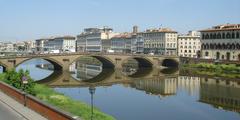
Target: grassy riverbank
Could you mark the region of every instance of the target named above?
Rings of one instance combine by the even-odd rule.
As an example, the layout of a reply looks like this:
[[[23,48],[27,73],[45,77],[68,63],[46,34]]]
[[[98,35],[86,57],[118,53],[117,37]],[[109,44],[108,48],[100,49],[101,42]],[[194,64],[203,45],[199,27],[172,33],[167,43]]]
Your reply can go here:
[[[36,92],[36,97],[42,100],[55,106],[56,106],[61,109],[69,112],[75,115],[79,116],[84,119],[86,120],[90,120],[91,118],[91,107],[88,105],[79,101],[74,100],[69,97],[67,97],[62,94],[58,93],[51,88],[48,87],[44,85],[36,84],[34,88],[35,94]],[[94,120],[114,120],[114,118],[106,114],[101,112],[101,111],[96,108],[94,108],[94,112],[93,117]]]
[[[183,69],[191,69],[191,71],[197,74],[204,75],[206,75],[218,77],[237,78],[240,78],[240,66],[233,64],[220,64],[204,63],[200,63],[196,64],[187,64],[183,66]]]
[[[91,110],[91,106],[90,106],[87,104],[80,101],[74,100],[69,97],[68,97],[63,94],[57,92],[47,86],[35,83],[30,93],[43,101],[63,110],[71,113],[74,115],[78,116],[82,119],[87,120],[91,120],[92,113]],[[93,119],[96,120],[115,120],[115,118],[100,111],[99,109],[95,108],[93,110]],[[10,82],[6,82],[12,80],[6,80],[8,77],[7,76],[8,72],[7,74],[0,74],[0,80],[5,82],[9,84],[15,86]],[[17,76],[13,78],[20,79],[19,74],[15,75],[11,75],[13,76]],[[15,81],[19,81],[21,80],[17,80]]]

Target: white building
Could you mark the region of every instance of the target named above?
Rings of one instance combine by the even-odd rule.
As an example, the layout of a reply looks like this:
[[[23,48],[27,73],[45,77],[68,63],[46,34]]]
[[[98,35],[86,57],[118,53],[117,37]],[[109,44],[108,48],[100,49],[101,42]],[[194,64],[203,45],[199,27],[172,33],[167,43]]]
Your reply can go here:
[[[48,50],[45,48],[48,42],[48,40],[51,39],[51,38],[48,39],[48,38],[44,39],[38,39],[35,41],[35,45],[36,49],[35,49],[37,53],[45,53],[43,52]]]
[[[177,32],[172,30],[168,28],[160,28],[158,29],[148,29],[144,32],[138,33],[138,35],[141,35],[143,37],[144,41],[144,53],[153,53],[163,55],[177,55]]]
[[[77,51],[80,52],[106,52],[109,48],[110,50],[110,43],[109,39],[110,39],[115,35],[118,33],[113,33],[113,29],[111,28],[105,27],[103,28],[88,28],[84,29],[84,32],[77,36],[77,43],[76,41]]]
[[[11,42],[1,42],[0,45],[0,51],[3,52],[12,52],[16,51],[13,43]]]
[[[45,48],[47,48],[48,52],[56,51],[63,52],[75,52],[76,48],[76,42],[75,37],[69,36],[64,36],[62,37],[56,37],[53,39],[49,39],[47,43]]]
[[[178,56],[185,57],[191,57],[196,58],[200,57],[201,43],[200,39],[200,35],[195,31],[191,31],[186,35],[179,35],[178,38]]]
[[[202,50],[201,52],[202,58],[209,59],[215,59],[231,61],[240,61],[240,24],[224,24],[226,25],[221,25],[215,26],[209,29],[201,30]]]

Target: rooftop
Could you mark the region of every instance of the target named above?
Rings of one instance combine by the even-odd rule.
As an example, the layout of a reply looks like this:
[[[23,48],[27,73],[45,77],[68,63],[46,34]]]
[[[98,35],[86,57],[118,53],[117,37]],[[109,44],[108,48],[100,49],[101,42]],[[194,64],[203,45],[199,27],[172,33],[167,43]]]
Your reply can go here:
[[[173,29],[167,28],[160,28],[156,29],[147,29],[144,33],[157,32],[170,33],[176,33],[178,32],[171,30]]]
[[[240,30],[240,24],[225,24],[221,25],[213,26],[213,27],[208,29],[200,30],[200,32],[208,32],[219,31],[234,30]]]
[[[75,37],[73,36],[63,36],[61,37],[56,37],[53,39],[62,39],[75,40]]]
[[[121,33],[123,34],[116,35],[111,38],[131,38],[132,36],[132,34],[130,33]]]

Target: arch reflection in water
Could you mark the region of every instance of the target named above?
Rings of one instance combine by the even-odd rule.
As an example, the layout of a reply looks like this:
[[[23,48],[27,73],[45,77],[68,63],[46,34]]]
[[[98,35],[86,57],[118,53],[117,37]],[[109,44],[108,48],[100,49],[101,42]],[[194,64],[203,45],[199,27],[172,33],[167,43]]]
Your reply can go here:
[[[148,61],[144,60],[142,60],[138,58],[131,58],[133,59],[129,59],[124,62],[122,66],[123,66],[122,73],[127,76],[132,77],[140,77],[145,76],[150,73],[153,69],[151,63],[146,63],[146,65],[141,65]]]
[[[70,67],[71,76],[77,80],[78,80],[86,82],[98,82],[103,80],[114,72],[114,69],[108,68],[103,68],[102,63],[101,65],[100,61],[93,60],[92,62],[88,61],[80,60],[75,62],[74,62]],[[96,58],[92,58],[90,59],[94,59]]]
[[[117,84],[128,84],[128,85],[132,84],[140,79],[141,80],[147,80],[158,79],[158,80],[165,76],[177,76],[177,74],[166,75],[159,72],[159,69],[153,69],[144,71],[146,72],[145,74],[143,69],[142,71],[143,75],[137,75],[133,77],[131,76],[127,76],[123,75],[122,71],[120,70],[103,69],[102,72],[95,76],[94,78],[92,75],[90,79],[82,80],[78,80],[73,77],[72,78],[72,73],[66,72],[61,72],[54,74],[51,75],[45,79],[39,81],[39,83],[46,84],[53,87],[82,87],[105,86],[109,86]],[[83,72],[83,76],[85,76],[85,74],[87,73]],[[82,65],[85,66],[87,65]]]
[[[19,64],[16,68],[17,71],[21,69],[25,70],[29,70],[30,74],[31,77],[35,80],[41,80],[47,77],[53,73],[54,73],[53,69],[54,69],[52,64],[49,62],[45,60],[41,59],[31,59],[26,61],[21,64]]]

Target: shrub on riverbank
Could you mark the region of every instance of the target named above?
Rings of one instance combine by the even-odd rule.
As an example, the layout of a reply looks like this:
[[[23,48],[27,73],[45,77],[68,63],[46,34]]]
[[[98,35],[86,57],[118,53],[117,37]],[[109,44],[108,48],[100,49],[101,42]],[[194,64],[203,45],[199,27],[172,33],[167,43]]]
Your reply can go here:
[[[44,85],[34,83],[34,81],[29,77],[29,73],[30,72],[21,70],[18,72],[14,71],[16,70],[11,70],[6,73],[0,74],[0,80],[5,82],[14,87],[20,89],[24,86],[22,86],[22,81],[21,81],[23,76],[27,77],[27,79],[29,83],[28,87],[25,86],[27,92],[30,94],[35,96],[43,101],[44,101],[63,110],[67,111],[73,114],[78,116],[82,119],[87,120],[91,120],[91,116],[92,116],[93,120],[115,120],[113,117],[106,114],[102,112],[96,108],[93,109],[94,112],[93,117],[91,113],[91,108],[88,104],[78,101],[74,100],[69,97],[65,96],[62,94],[58,93],[53,89],[48,87]]]
[[[219,64],[203,63],[199,63],[197,64],[188,64],[183,66],[182,70],[190,70],[191,72],[192,73],[200,75],[205,75],[217,77],[234,78],[240,78],[240,66],[233,64],[228,64],[230,65],[224,64]]]
[[[19,72],[14,71],[16,70],[11,70],[6,73],[2,75],[1,74],[2,78],[0,78],[2,80],[8,84],[18,89],[20,89],[30,94],[35,95],[34,90],[33,92],[34,85],[35,87],[35,82],[34,82],[29,75],[29,71],[25,71],[21,69],[20,71],[19,69]],[[24,79],[28,82],[27,84],[23,84],[22,80]]]
[[[209,71],[221,73],[240,73],[240,67],[234,64],[228,64],[230,65],[222,64],[213,64],[209,63],[211,64],[207,63],[199,63],[197,64],[189,64],[184,66],[184,67],[189,68],[189,67],[192,68],[200,68],[198,69]]]

